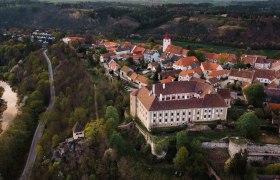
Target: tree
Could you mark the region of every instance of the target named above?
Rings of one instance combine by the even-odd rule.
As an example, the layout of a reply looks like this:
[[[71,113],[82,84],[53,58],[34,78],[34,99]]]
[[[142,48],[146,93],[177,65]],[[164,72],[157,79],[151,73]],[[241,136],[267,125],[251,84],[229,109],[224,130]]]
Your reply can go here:
[[[56,133],[54,136],[53,134],[52,141],[52,145],[53,149],[58,143],[59,141],[59,137]]]
[[[174,167],[179,170],[182,171],[184,171],[186,168],[187,164],[187,160],[189,153],[186,147],[184,146],[182,146],[177,152],[175,158],[173,159]]]
[[[240,152],[235,154],[234,157],[227,160],[224,167],[224,171],[229,174],[236,175],[240,175],[238,176],[243,177],[245,175],[247,168],[247,151],[242,152],[241,150]]]
[[[227,62],[227,58],[223,57],[222,57],[218,59],[218,64],[223,65]]]
[[[110,142],[111,146],[117,150],[118,150],[118,151],[120,154],[124,154],[126,149],[125,141],[124,140],[120,134],[118,132],[114,131],[113,132],[110,138]]]
[[[178,151],[182,146],[183,146],[187,144],[188,140],[188,138],[187,131],[179,131],[181,132],[177,132],[176,135],[176,147]]]
[[[158,77],[159,73],[162,71],[161,66],[162,65],[158,65],[153,77],[153,79],[155,82],[159,80]]]
[[[263,85],[259,84],[253,84],[249,85],[247,88],[246,87],[243,91],[248,101],[248,103],[254,105],[256,107],[262,107],[264,101],[266,96],[266,94],[265,94]]]
[[[273,164],[268,165],[265,169],[265,172],[268,174],[280,174],[280,163],[275,163]]]
[[[244,114],[238,119],[237,126],[237,127],[239,130],[245,137],[254,139],[258,137],[259,132],[260,128],[260,121],[256,115],[252,112],[248,112]]]
[[[120,120],[118,112],[116,108],[112,106],[108,106],[106,109],[105,117],[108,121],[108,119],[113,119],[115,123],[115,125],[118,125]]]

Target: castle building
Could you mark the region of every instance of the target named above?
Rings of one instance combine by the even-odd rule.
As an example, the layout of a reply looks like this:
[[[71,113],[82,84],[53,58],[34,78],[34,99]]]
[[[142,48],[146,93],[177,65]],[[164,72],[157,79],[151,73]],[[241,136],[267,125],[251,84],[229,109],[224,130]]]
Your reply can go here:
[[[227,114],[228,106],[224,98],[212,88],[212,86],[206,83],[202,83],[194,81],[176,81],[174,82],[155,84],[141,88],[135,91],[130,94],[130,112],[133,117],[138,117],[144,126],[150,131],[154,128],[183,126],[191,123],[218,120],[226,120]]]
[[[169,37],[168,33],[166,33],[164,38],[163,41],[163,52],[165,52],[168,46],[171,45],[171,39]]]

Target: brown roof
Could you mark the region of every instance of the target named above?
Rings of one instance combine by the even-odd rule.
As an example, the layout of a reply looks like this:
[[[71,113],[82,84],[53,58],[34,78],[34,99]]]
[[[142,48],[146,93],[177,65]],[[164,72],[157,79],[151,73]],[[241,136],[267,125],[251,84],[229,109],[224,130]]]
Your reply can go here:
[[[200,94],[201,97],[210,92],[214,92],[214,89],[209,84],[196,82],[194,81],[173,81],[175,82],[165,83],[165,87],[164,88],[162,84],[155,84],[155,93],[158,97],[160,94],[164,95],[173,94],[184,93],[195,92],[199,94]]]
[[[254,63],[264,64],[268,64],[272,63],[273,60],[264,58],[262,57],[257,57],[256,62]]]
[[[168,78],[161,80],[160,79],[160,83],[165,83],[172,82],[176,79],[174,77],[170,76]]]
[[[207,62],[202,62],[201,64],[205,70],[216,70],[217,69],[219,65],[218,64],[206,61]]]
[[[193,81],[201,83],[205,83],[206,81],[205,80],[200,78],[193,77],[189,80],[192,81]]]
[[[249,55],[243,54],[241,57],[241,62],[242,60],[245,64],[249,64],[253,65],[256,61],[258,57],[266,59],[267,57],[266,56],[256,55]]]
[[[130,72],[130,71],[134,71],[132,69],[127,66],[123,66],[120,71],[122,71],[126,73],[126,74]]]
[[[215,77],[211,78],[209,78],[208,81],[211,82],[209,83],[213,85],[221,81],[218,81],[220,80]]]
[[[226,99],[230,99],[231,98],[230,91],[229,89],[218,89],[217,92],[222,98]]]
[[[254,75],[254,71],[244,70],[231,69],[230,74],[230,76],[239,77],[251,79],[253,79]]]
[[[164,79],[168,77],[169,76],[174,76],[172,77],[177,76],[180,74],[181,70],[170,70],[172,71],[161,72],[160,75],[161,79]]]
[[[187,57],[183,57],[179,59],[179,60],[174,63],[174,65],[185,67],[192,65],[195,61],[198,61],[196,57],[194,56],[191,56]]]
[[[137,73],[133,72],[130,76],[131,81],[132,80],[135,80],[137,77]]]
[[[147,84],[149,83],[149,79],[142,75],[138,74],[136,78],[136,81],[139,81],[140,83]]]
[[[265,78],[270,80],[274,80],[276,77],[275,70],[269,70],[261,69],[257,69],[256,68],[254,77],[255,79],[258,78]]]
[[[182,52],[183,48],[179,46],[171,45],[169,45],[166,49],[165,53],[166,52],[174,54],[182,54]]]
[[[228,74],[231,72],[228,70],[213,70],[215,71],[210,71],[208,74],[208,76],[215,76]]]

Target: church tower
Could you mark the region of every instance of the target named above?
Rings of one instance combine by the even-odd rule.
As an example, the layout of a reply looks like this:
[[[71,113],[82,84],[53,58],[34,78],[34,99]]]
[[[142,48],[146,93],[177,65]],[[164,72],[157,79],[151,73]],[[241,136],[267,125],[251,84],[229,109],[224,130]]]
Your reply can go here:
[[[170,44],[171,46],[171,39],[170,39],[168,34],[167,31],[163,40],[163,52],[165,52],[165,51]]]

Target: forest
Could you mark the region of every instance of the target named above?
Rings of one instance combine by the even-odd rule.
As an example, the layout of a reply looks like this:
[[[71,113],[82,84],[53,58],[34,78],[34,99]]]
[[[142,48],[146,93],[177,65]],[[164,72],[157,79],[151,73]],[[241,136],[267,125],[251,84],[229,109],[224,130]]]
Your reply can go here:
[[[154,4],[150,5],[104,2],[59,3],[31,2],[27,5],[21,2],[4,2],[0,3],[0,26],[2,31],[12,28],[41,29],[58,29],[82,34],[86,32],[105,36],[113,39],[118,38],[134,38],[147,39],[152,36],[156,39],[161,39],[165,32],[169,32],[173,40],[180,41],[207,43],[237,47],[259,49],[279,49],[280,31],[279,17],[280,1],[270,1],[268,2],[236,2],[221,6],[214,5],[209,3],[195,4]]]

